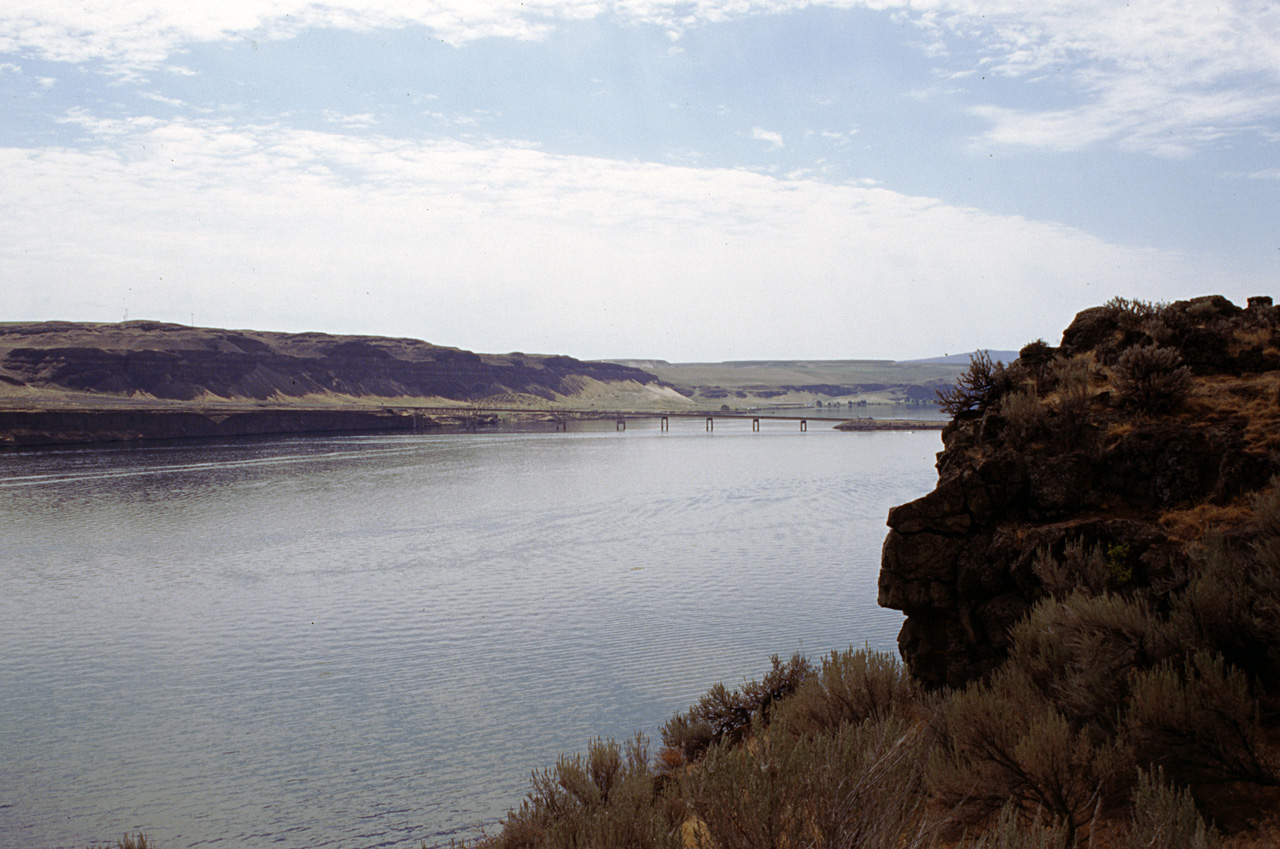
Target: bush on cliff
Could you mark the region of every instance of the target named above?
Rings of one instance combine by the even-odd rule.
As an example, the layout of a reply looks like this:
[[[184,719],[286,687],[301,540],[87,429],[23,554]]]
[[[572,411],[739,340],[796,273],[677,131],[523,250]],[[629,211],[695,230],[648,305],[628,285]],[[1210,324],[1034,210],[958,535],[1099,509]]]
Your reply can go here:
[[[988,352],[980,351],[973,355],[967,371],[959,377],[955,386],[938,392],[939,406],[949,415],[954,416],[980,411],[995,401],[1011,387],[1011,376],[1002,362],[993,362]]]
[[[1260,298],[1243,311],[1219,297],[1163,305],[1118,299],[1078,315],[1058,348],[1034,342],[1008,367],[980,353],[941,404],[951,414],[935,492],[890,514],[881,597],[909,608],[902,645],[905,665],[889,655],[853,650],[828,656],[817,668],[797,657],[737,691],[719,687],[667,724],[658,761],[632,777],[654,814],[630,807],[637,832],[678,839],[687,847],[785,846],[1017,847],[1215,847],[1222,843],[1207,821],[1231,830],[1258,827],[1257,814],[1280,805],[1280,503],[1280,484],[1265,482],[1280,466],[1280,312]],[[485,845],[590,845],[604,825],[582,825],[530,843]],[[622,834],[608,804],[562,806],[572,818],[614,817],[609,834]],[[545,777],[530,796],[549,797]]]
[[[1192,382],[1190,369],[1182,364],[1181,356],[1175,349],[1151,345],[1129,348],[1119,358],[1114,368],[1117,395],[1122,402],[1131,404],[1141,412],[1152,413],[1174,409],[1182,404],[1191,389]]]

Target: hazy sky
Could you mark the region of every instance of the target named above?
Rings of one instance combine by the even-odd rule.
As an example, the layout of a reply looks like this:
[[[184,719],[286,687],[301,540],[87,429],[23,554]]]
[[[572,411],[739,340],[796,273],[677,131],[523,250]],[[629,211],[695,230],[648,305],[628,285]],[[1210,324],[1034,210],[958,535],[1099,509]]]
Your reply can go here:
[[[679,359],[915,357],[1057,339],[1073,313],[1115,295],[1164,301],[1201,294],[1275,294],[1280,273],[1280,5],[1271,0],[990,0],[599,0],[195,0],[2,0],[0,17],[0,320],[149,318],[200,325],[410,336],[469,349]]]

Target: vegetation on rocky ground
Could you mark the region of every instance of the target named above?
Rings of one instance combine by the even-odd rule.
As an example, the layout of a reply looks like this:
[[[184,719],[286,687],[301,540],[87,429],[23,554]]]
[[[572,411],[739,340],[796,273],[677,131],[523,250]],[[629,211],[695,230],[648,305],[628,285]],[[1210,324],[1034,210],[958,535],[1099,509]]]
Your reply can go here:
[[[890,517],[902,551],[887,555],[881,599],[915,617],[955,618],[956,629],[904,628],[906,660],[865,649],[775,662],[766,677],[733,690],[720,685],[667,723],[655,755],[644,740],[592,742],[586,752],[535,775],[528,797],[475,846],[489,849],[562,846],[779,847],[1083,847],[1116,849],[1274,845],[1280,789],[1280,473],[1280,314],[1264,299],[1243,310],[1217,297],[1167,305],[1118,300],[1079,316],[1059,349],[1036,341],[1008,366],[981,356],[941,402],[955,418],[939,461],[940,489]],[[947,561],[937,575],[911,571],[930,556]],[[1006,552],[983,563],[966,553]]]

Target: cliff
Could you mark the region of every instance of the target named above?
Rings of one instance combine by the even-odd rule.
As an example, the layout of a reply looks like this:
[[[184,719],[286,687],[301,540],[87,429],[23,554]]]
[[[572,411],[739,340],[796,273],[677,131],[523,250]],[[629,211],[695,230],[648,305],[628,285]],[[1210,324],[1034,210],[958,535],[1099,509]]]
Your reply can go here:
[[[1103,588],[1158,599],[1186,581],[1187,546],[1211,527],[1228,536],[1251,518],[1247,500],[1277,472],[1276,450],[1280,447],[1280,312],[1268,298],[1252,298],[1244,310],[1218,295],[1162,305],[1116,300],[1078,314],[1056,348],[1039,341],[1029,345],[1007,366],[979,356],[943,402],[954,418],[943,432],[944,449],[937,455],[938,483],[932,493],[890,511],[879,580],[879,604],[906,613],[898,648],[914,675],[925,684],[958,686],[991,673],[1007,655],[1011,629],[1046,592],[1046,564],[1094,559]]]
[[[650,373],[616,364],[583,362],[566,356],[486,355],[410,339],[304,333],[295,334],[201,328],[147,321],[133,321],[116,324],[57,322],[0,324],[0,387],[9,395],[69,392],[108,397],[187,402],[212,400],[289,402],[304,399],[423,398],[463,401],[500,398],[512,404],[553,402],[601,385],[627,388],[635,395],[680,399]]]

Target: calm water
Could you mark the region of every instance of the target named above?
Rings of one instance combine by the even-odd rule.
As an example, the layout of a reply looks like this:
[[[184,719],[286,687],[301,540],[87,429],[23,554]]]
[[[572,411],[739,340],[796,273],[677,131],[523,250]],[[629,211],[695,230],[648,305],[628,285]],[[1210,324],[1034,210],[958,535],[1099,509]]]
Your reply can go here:
[[[529,773],[598,736],[657,735],[661,724],[716,682],[739,683],[768,669],[768,655],[893,645],[901,616],[875,607],[875,582],[886,511],[932,488],[939,433],[846,433],[782,424],[717,421],[714,435],[699,421],[673,420],[668,434],[643,422],[586,424],[568,432],[329,437],[0,454],[0,846],[81,847],[141,828],[164,849],[200,846],[356,847],[437,845],[492,822],[525,793]]]

